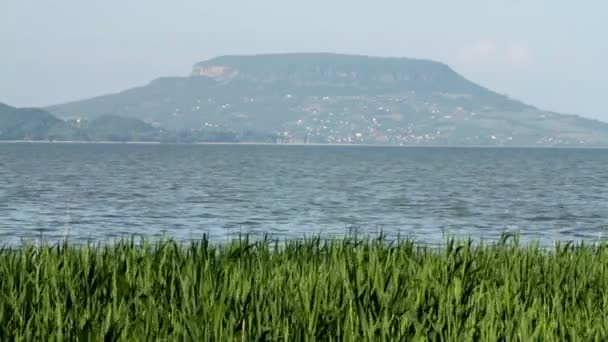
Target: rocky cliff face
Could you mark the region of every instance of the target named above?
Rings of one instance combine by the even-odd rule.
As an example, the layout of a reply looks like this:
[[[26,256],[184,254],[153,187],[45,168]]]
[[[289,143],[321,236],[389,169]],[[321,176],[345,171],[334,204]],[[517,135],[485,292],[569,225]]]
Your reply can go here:
[[[194,66],[191,75],[193,77],[207,77],[215,80],[221,82],[225,82],[230,81],[235,78],[238,74],[240,70],[231,67],[219,65],[211,65],[207,66]]]
[[[430,91],[462,91],[479,93],[490,92],[461,77],[446,65],[436,62],[403,58],[387,58],[317,53],[319,54],[287,54],[244,56],[224,56],[195,64],[191,75],[207,77],[222,81],[233,80],[252,82],[259,84],[280,84],[284,86],[314,87],[330,83],[335,87],[349,87],[353,90],[366,91],[376,89],[411,90],[416,89]]]

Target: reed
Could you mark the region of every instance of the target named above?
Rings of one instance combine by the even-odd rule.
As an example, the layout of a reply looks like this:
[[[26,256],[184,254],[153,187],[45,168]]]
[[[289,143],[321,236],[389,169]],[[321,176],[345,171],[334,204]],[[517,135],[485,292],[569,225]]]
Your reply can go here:
[[[248,340],[294,341],[305,340],[437,340],[446,341],[489,340],[605,340],[608,336],[608,245],[567,244],[546,250],[533,245],[521,246],[515,241],[502,241],[491,246],[451,240],[441,248],[422,247],[411,241],[354,240],[350,239],[327,241],[312,239],[277,244],[270,241],[252,242],[243,237],[226,245],[215,245],[206,240],[184,243],[172,241],[137,243],[133,240],[102,246],[77,246],[66,243],[0,250],[0,339],[5,340]]]

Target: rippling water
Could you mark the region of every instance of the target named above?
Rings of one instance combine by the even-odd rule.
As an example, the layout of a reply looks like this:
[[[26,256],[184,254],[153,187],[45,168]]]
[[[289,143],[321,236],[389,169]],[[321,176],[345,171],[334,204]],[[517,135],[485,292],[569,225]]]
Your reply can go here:
[[[357,147],[247,145],[145,145],[123,144],[25,144],[0,144],[0,244],[13,244],[42,237],[46,240],[106,241],[135,234],[152,237],[167,236],[182,239],[196,239],[207,233],[214,239],[224,239],[236,233],[267,234],[280,239],[315,235],[338,236],[349,234],[374,235],[381,231],[390,236],[399,235],[430,243],[443,242],[445,234],[493,240],[505,231],[519,231],[522,238],[546,244],[556,240],[599,240],[608,232],[608,150]]]

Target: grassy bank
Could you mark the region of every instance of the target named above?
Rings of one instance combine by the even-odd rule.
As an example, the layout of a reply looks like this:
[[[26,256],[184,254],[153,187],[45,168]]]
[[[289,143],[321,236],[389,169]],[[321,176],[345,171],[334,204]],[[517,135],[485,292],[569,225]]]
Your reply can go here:
[[[223,247],[213,246],[205,240],[184,245],[173,242],[138,245],[128,242],[101,247],[83,247],[64,245],[0,251],[0,339],[50,340],[49,336],[60,339],[154,339],[158,338],[204,340],[352,340],[421,339],[461,341],[468,340],[605,340],[608,335],[608,246],[561,246],[549,251],[507,243],[490,246],[474,246],[469,243],[451,243],[439,250],[420,247],[410,241],[390,244],[377,241],[336,241],[325,243],[312,239],[304,242],[291,242],[278,248],[270,243],[250,243],[240,240]]]

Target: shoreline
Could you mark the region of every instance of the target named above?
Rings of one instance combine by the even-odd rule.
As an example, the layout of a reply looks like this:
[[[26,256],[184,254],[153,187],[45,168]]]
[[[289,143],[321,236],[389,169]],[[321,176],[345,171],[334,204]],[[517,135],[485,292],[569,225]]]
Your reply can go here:
[[[443,145],[439,144],[419,145],[401,145],[379,144],[356,144],[334,143],[277,143],[255,142],[185,142],[187,143],[173,142],[145,141],[127,141],[123,142],[117,141],[56,141],[34,140],[0,140],[0,144],[101,144],[108,145],[112,144],[149,145],[210,145],[251,146],[296,146],[300,147],[304,146],[319,147],[380,147],[403,148],[443,148],[466,149],[575,149],[604,150],[608,149],[608,146],[545,146],[523,145],[504,146],[482,145]]]

